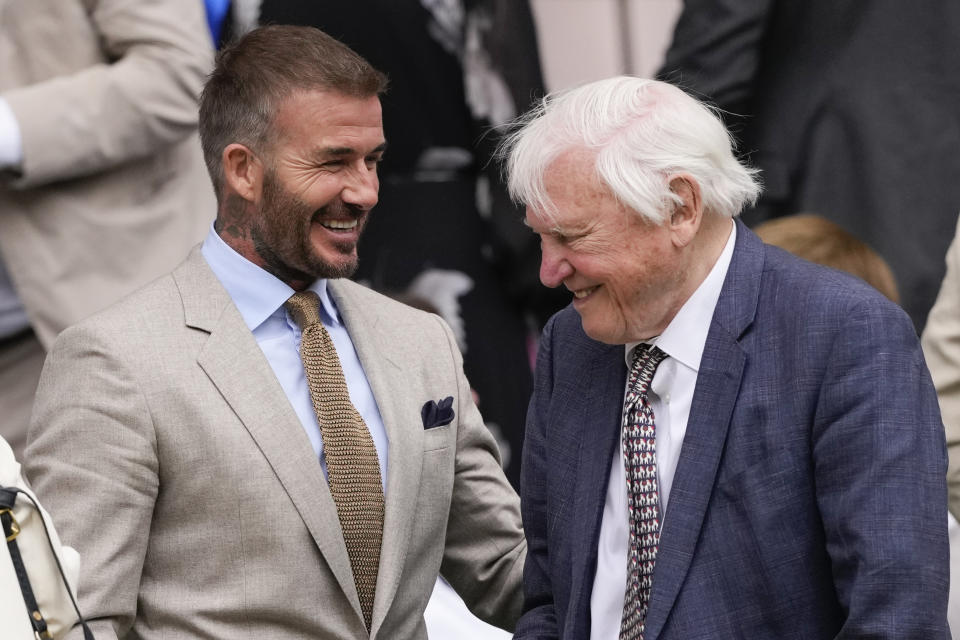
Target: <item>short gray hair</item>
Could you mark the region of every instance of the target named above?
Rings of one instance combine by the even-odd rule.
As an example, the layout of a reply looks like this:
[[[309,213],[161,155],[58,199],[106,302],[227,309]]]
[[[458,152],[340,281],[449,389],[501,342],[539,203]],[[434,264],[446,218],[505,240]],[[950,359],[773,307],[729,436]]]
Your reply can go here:
[[[686,172],[699,184],[705,210],[729,217],[737,216],[747,204],[755,202],[760,192],[757,171],[741,164],[734,155],[735,143],[715,111],[669,83],[620,75],[547,96],[533,109],[515,123],[516,128],[504,139],[500,151],[506,161],[508,188],[513,199],[551,217],[556,209],[544,189],[544,174],[551,164],[566,151],[576,149],[595,151],[595,173],[620,202],[651,222],[659,224],[667,220],[669,203],[679,203],[679,197],[670,190],[668,176]]]

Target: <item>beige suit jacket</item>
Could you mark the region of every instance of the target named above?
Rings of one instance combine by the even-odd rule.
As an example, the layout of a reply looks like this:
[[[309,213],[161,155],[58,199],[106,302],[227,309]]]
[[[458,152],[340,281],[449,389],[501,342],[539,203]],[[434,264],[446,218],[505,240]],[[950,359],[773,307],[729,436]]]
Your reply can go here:
[[[240,639],[367,638],[350,565],[331,495],[309,440],[257,343],[230,298],[197,250],[177,270],[100,314],[61,333],[48,358],[38,392],[28,450],[28,476],[57,523],[65,543],[75,546],[83,558],[80,590],[82,611],[96,620],[97,640],[118,637],[171,640],[193,638]],[[347,280],[328,283],[375,395],[390,443],[383,545],[370,637],[394,640],[427,638],[422,615],[439,571],[482,619],[510,628],[520,612],[522,566],[525,555],[518,500],[500,469],[496,446],[473,402],[454,337],[438,317],[399,304]],[[455,420],[447,426],[424,430],[420,411],[425,402],[454,396]]]
[[[196,136],[197,98],[204,78],[212,66],[213,52],[201,0],[0,0],[0,94],[10,105],[21,128],[24,157],[21,177],[0,179],[0,252],[40,340],[48,347],[56,333],[174,268],[204,235],[217,209]]]
[[[946,274],[936,301],[929,315],[922,337],[922,345],[925,358],[936,388],[946,433],[949,461],[947,481],[948,486],[949,508],[954,517],[960,520],[960,225],[947,253],[946,260]]]

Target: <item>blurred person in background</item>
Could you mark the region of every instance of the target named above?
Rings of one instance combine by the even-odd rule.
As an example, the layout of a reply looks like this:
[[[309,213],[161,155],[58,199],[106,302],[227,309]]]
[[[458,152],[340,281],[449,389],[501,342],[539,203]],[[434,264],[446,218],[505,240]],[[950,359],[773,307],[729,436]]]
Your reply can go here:
[[[836,223],[873,248],[889,263],[901,288],[902,304],[920,333],[944,276],[944,257],[960,205],[960,47],[955,46],[960,27],[960,1],[930,0],[921,4],[890,0],[839,2],[832,0],[686,0],[658,78],[666,79],[719,106],[748,160],[762,170],[764,193],[756,207],[743,212],[747,225],[802,211],[813,211]]]
[[[759,224],[753,230],[763,242],[779,247],[805,260],[846,272],[859,278],[875,288],[891,301],[899,304],[901,298],[890,266],[872,248],[838,225],[818,215],[806,213],[782,217]]]
[[[60,331],[173,268],[207,230],[215,199],[205,172],[197,134],[196,103],[204,77],[212,65],[212,43],[206,29],[202,4],[194,0],[131,2],[124,0],[0,0],[0,412],[2,433],[19,457],[23,454],[30,409],[46,350]]]

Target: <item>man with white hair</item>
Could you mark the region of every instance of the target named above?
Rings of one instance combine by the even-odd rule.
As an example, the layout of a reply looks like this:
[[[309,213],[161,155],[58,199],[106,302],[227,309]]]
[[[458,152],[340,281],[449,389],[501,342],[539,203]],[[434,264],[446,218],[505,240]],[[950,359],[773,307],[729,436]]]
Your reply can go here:
[[[620,76],[547,97],[505,144],[511,193],[527,206],[526,221],[542,241],[541,281],[571,290],[574,303],[549,321],[542,338],[523,454],[522,507],[529,552],[525,568],[525,605],[516,638],[629,639],[945,638],[948,579],[944,434],[935,394],[912,325],[904,312],[860,280],[795,258],[763,243],[735,217],[760,192],[753,172],[735,160],[730,136],[714,113],[682,91],[662,82]]]

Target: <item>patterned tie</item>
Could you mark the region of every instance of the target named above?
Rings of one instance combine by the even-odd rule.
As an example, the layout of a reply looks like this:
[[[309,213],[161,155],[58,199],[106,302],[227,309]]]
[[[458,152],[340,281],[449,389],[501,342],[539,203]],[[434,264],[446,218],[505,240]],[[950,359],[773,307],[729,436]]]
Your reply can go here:
[[[629,546],[626,589],[622,621],[619,636],[620,640],[643,640],[653,574],[659,541],[660,522],[659,493],[656,458],[654,413],[648,401],[648,391],[657,366],[667,355],[655,346],[640,344],[634,351],[622,421],[623,454],[626,473],[629,519]]]
[[[340,362],[330,336],[319,318],[319,296],[312,291],[296,292],[284,305],[302,331],[300,354],[305,370],[313,406],[319,421],[330,490],[337,510],[367,629],[370,629],[381,547],[384,510],[384,499],[377,453],[371,436],[361,416],[351,402]]]

